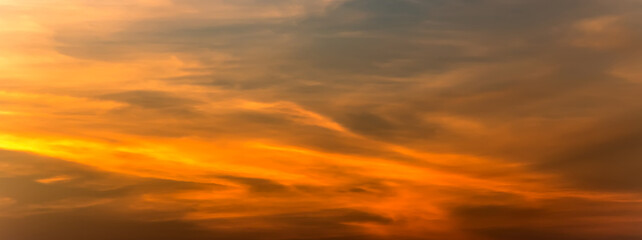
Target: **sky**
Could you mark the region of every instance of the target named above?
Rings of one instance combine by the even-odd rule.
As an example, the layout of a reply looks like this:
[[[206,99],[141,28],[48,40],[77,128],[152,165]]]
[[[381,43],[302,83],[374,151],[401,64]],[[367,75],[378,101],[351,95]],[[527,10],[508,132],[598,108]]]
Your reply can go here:
[[[71,0],[0,0],[0,239],[17,240],[453,240],[642,240],[642,35],[642,0]]]

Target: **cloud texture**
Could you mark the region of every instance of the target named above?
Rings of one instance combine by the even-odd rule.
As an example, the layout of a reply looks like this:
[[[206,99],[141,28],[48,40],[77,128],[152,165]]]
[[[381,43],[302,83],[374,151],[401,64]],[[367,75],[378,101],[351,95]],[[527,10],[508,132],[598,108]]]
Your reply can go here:
[[[583,240],[642,239],[642,101],[642,3],[634,0],[529,0],[517,1],[495,0],[118,0],[106,2],[83,0],[0,0],[0,209],[0,238],[13,240],[178,239],[194,240],[215,239],[413,240],[556,239]]]

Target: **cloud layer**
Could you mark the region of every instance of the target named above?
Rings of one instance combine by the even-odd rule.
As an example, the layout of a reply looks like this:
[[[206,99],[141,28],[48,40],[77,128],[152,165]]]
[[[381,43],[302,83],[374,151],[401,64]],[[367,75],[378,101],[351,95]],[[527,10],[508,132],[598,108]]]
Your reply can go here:
[[[63,239],[385,239],[449,239],[458,240],[509,239],[642,239],[642,180],[637,172],[642,171],[642,76],[638,66],[642,63],[642,5],[637,1],[570,0],[566,1],[540,0],[511,1],[495,0],[326,0],[310,1],[285,0],[255,1],[148,0],[99,2],[82,0],[0,0],[0,155],[0,238],[20,240]]]

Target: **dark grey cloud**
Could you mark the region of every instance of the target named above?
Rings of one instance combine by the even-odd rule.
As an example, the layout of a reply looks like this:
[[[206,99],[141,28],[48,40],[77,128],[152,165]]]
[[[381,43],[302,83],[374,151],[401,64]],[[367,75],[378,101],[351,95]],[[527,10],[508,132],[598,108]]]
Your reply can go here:
[[[104,99],[117,101],[145,108],[158,109],[177,108],[188,107],[196,104],[200,102],[191,99],[174,96],[171,93],[155,91],[142,91],[132,91],[109,94],[100,97]]]
[[[640,236],[632,232],[623,232],[617,228],[623,226],[616,223],[586,221],[590,219],[627,215],[633,216],[637,213],[627,212],[619,212],[625,204],[614,202],[603,202],[569,198],[541,202],[536,206],[530,206],[524,202],[516,201],[510,203],[481,205],[466,205],[453,208],[451,214],[461,230],[468,233],[473,237],[481,237],[481,239],[574,239],[599,240],[606,239],[640,239]],[[599,231],[591,232],[592,227],[610,231],[603,232]]]
[[[288,191],[288,187],[277,182],[268,179],[252,178],[232,176],[224,176],[219,178],[221,178],[233,181],[247,186],[251,192],[263,194],[264,193],[279,193],[279,192],[283,193]]]
[[[600,122],[581,131],[573,132],[562,137],[567,139],[570,146],[552,154],[551,161],[544,162],[539,166],[543,169],[568,175],[578,184],[584,187],[612,191],[641,191],[642,187],[639,174],[642,168],[642,130],[639,124],[642,120],[642,116],[638,113],[641,111],[635,111]]]
[[[203,102],[188,98],[177,96],[168,92],[138,90],[140,91],[131,91],[108,94],[100,96],[98,97],[101,99],[116,101],[128,104],[128,107],[117,109],[112,111],[113,114],[131,117],[135,118],[140,117],[150,117],[148,115],[161,114],[153,117],[164,117],[162,118],[172,117],[180,119],[184,119],[188,117],[194,117],[199,115],[199,113],[195,108]],[[135,116],[140,114],[142,116]]]
[[[245,229],[241,232],[231,233],[236,235],[236,239],[282,239],[286,240],[311,239],[319,240],[332,239],[377,239],[377,237],[365,234],[352,227],[349,223],[367,223],[390,224],[392,220],[382,216],[351,209],[325,209],[327,210],[300,212],[253,217],[217,219],[205,222],[205,224],[212,226],[218,226],[223,233],[228,226],[243,226],[249,224],[261,226],[267,224],[273,227],[267,229],[255,228]]]
[[[41,240],[45,239],[58,240],[68,239],[87,240],[109,240],[113,239],[134,240],[163,240],[168,239],[204,240],[213,238],[211,233],[191,223],[176,221],[137,221],[125,216],[114,216],[110,213],[106,213],[94,208],[84,209],[30,216],[22,218],[0,218],[0,236],[6,239],[25,240]]]

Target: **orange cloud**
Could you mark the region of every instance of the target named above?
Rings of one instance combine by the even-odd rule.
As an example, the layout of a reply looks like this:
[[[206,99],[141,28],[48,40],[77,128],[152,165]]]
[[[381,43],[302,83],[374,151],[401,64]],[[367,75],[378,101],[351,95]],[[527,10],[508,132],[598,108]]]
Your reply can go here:
[[[639,70],[640,55],[639,5],[632,0],[614,3],[595,0],[560,3],[555,1],[430,1],[380,0],[258,1],[149,0],[98,2],[81,0],[34,1],[0,1],[0,165],[0,238],[21,240],[60,239],[215,239],[444,239],[461,240],[496,239],[641,239],[642,185],[639,177],[642,136]]]

